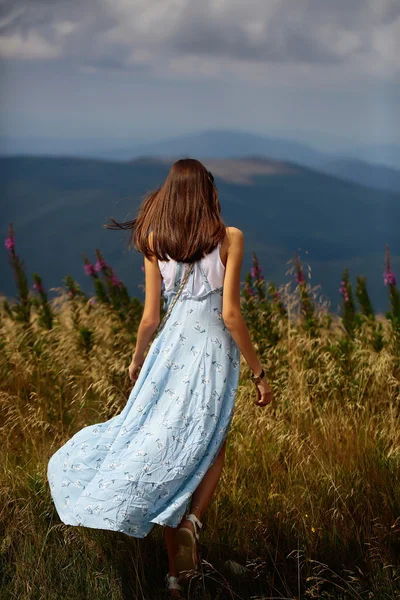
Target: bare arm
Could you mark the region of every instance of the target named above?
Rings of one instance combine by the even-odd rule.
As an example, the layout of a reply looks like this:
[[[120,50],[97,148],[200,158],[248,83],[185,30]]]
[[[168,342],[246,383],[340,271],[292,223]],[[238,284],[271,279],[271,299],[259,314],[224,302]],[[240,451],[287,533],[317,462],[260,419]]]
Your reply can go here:
[[[262,367],[259,361],[246,324],[241,311],[240,298],[240,273],[243,260],[244,246],[244,237],[243,233],[240,229],[230,226],[228,235],[229,237],[229,244],[227,252],[227,258],[224,283],[223,298],[222,317],[226,326],[234,339],[253,373],[258,376],[261,372]]]
[[[144,257],[145,269],[145,304],[141,320],[138,328],[136,345],[132,359],[132,361],[142,362],[144,353],[150,341],[160,322],[160,310],[161,296],[162,276],[159,269],[157,258],[153,256],[151,259]],[[149,235],[149,240],[151,240],[152,232]]]

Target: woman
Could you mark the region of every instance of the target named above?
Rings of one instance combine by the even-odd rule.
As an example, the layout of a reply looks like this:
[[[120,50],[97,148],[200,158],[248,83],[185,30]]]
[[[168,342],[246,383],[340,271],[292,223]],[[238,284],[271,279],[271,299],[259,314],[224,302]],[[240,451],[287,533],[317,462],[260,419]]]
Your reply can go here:
[[[198,565],[197,542],[202,525],[201,520],[219,480],[224,459],[226,440],[233,414],[238,382],[241,352],[249,365],[258,389],[257,406],[267,406],[273,399],[240,309],[240,274],[243,256],[244,238],[241,229],[224,225],[213,175],[197,160],[185,159],[175,162],[161,188],[149,194],[142,203],[137,218],[131,221],[106,226],[111,229],[131,229],[134,247],[144,254],[145,276],[145,303],[129,374],[134,385],[123,411],[106,422],[88,426],[80,430],[51,457],[48,466],[48,478],[53,499],[61,520],[68,524],[121,531],[136,537],[145,537],[156,523],[165,526],[169,563],[166,587],[177,596],[183,590],[180,580]],[[161,293],[167,310],[166,321],[159,330]],[[146,350],[157,328],[157,333],[146,355]]]

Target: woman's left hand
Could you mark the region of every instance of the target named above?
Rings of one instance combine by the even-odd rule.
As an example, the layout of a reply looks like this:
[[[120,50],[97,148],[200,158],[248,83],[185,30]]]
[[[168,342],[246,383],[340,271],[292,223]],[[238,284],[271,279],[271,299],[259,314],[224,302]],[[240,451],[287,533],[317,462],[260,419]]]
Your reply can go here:
[[[129,376],[132,382],[135,383],[138,377],[140,368],[143,364],[144,362],[144,357],[138,357],[134,356],[129,366]]]

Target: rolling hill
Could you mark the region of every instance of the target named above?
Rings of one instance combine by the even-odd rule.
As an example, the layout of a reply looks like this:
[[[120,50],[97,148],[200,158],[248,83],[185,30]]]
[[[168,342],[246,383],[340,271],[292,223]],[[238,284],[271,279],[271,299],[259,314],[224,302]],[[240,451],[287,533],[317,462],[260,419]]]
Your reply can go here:
[[[400,221],[400,194],[366,188],[291,162],[267,159],[254,156],[243,159],[204,159],[204,163],[214,172],[225,224],[239,226],[245,232],[245,254],[242,277],[251,269],[251,251],[257,252],[266,278],[280,284],[288,281],[290,276],[285,274],[295,249],[311,268],[312,285],[321,284],[323,297],[331,301],[331,310],[336,310],[341,298],[338,291],[343,268],[348,265],[353,281],[356,274],[366,275],[375,309],[381,312],[388,307],[387,290],[383,285],[383,260],[385,244],[389,243],[395,272],[400,270],[400,241],[397,225]],[[102,225],[112,216],[118,220],[132,219],[144,194],[163,182],[172,163],[168,158],[146,157],[126,162],[69,158],[23,157],[2,157],[0,161],[0,203],[3,239],[10,221],[14,224],[18,252],[25,261],[29,278],[35,270],[42,275],[46,288],[62,286],[62,277],[70,273],[88,293],[92,289],[90,280],[83,274],[82,251],[94,261],[96,248],[100,248],[106,258],[126,284],[131,294],[143,298],[141,286],[143,279],[141,268],[143,257],[133,249],[126,250],[127,232],[103,230]],[[16,293],[5,247],[0,256],[0,292],[11,297]]]
[[[254,156],[269,159],[292,162],[336,176],[345,180],[369,187],[400,193],[400,163],[398,168],[394,168],[395,154],[390,157],[390,147],[385,147],[383,156],[387,159],[389,166],[382,164],[374,164],[374,157],[379,157],[379,145],[374,156],[373,147],[367,147],[364,153],[362,148],[357,149],[361,156],[371,156],[370,162],[351,155],[351,148],[348,155],[321,151],[310,145],[293,140],[237,131],[221,130],[207,130],[200,132],[145,144],[141,144],[114,151],[112,155],[113,159],[132,159],[144,156],[150,156],[172,160],[182,156],[197,156],[201,161],[213,158],[220,159],[238,159],[243,158],[250,159]]]
[[[375,165],[360,160],[349,158],[343,158],[331,161],[325,164],[320,166],[320,170],[339,177],[346,180],[373,188],[395,192],[400,192],[400,170],[394,169],[381,165]]]

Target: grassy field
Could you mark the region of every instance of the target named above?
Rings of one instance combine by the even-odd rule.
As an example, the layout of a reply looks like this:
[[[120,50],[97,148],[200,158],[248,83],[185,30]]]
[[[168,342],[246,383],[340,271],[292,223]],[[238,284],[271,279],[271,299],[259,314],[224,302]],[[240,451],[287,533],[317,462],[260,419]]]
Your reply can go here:
[[[204,519],[200,547],[203,567],[187,593],[190,598],[269,598],[400,599],[400,357],[398,340],[392,321],[383,315],[349,324],[349,317],[333,315],[310,294],[286,286],[268,299],[263,298],[256,281],[251,292],[249,279],[243,297],[243,312],[274,391],[275,403],[263,409],[253,405],[256,394],[243,358],[235,413],[229,435],[223,475]],[[68,292],[62,288],[52,303],[33,303],[32,308],[12,312],[6,302],[0,313],[0,458],[0,600],[89,600],[156,599],[165,597],[164,577],[168,569],[164,529],[156,525],[145,539],[136,539],[121,533],[63,525],[56,514],[45,475],[50,455],[83,426],[107,420],[123,409],[131,390],[128,369],[142,306],[130,299],[129,319],[120,306],[106,301],[96,286],[96,301],[72,292],[72,282]]]

